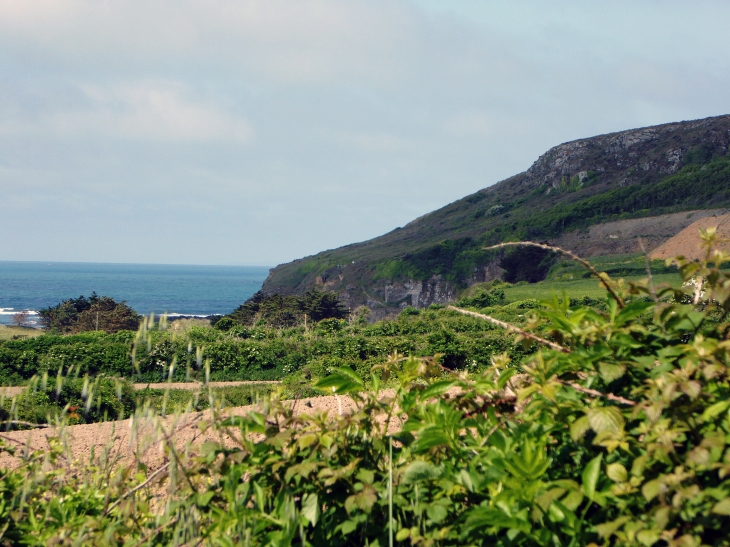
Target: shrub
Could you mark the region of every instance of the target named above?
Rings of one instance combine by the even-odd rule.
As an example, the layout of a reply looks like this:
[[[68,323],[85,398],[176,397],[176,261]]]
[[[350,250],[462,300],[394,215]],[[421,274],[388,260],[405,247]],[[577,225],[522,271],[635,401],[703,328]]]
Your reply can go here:
[[[112,333],[122,330],[136,330],[140,324],[141,316],[124,302],[117,303],[114,299],[107,296],[99,297],[95,292],[88,298],[82,296],[78,298],[65,300],[55,306],[41,309],[38,313],[40,322],[43,328],[63,333],[76,333],[88,331],[101,331]]]
[[[475,375],[445,371],[436,359],[394,356],[374,367],[368,384],[341,360],[332,360],[332,374],[318,382],[316,388],[355,399],[356,412],[298,416],[274,395],[253,412],[232,416],[216,413],[200,427],[215,430],[196,456],[176,448],[167,433],[157,441],[164,445],[167,463],[153,472],[138,464],[139,473],[116,474],[91,466],[60,463],[61,443],[53,444],[49,454],[33,454],[16,470],[0,474],[0,514],[6,523],[3,533],[10,543],[71,543],[108,544],[111,537],[128,544],[327,545],[334,547],[355,545],[530,546],[558,545],[727,546],[730,504],[730,274],[708,265],[708,260],[728,261],[729,257],[708,254],[702,263],[678,262],[683,279],[702,278],[702,290],[619,283],[603,278],[610,291],[603,310],[556,299],[526,329],[515,328],[519,340],[541,347],[523,362],[521,375],[506,356],[494,356],[490,366]],[[151,510],[155,494],[149,486],[155,479],[164,481],[173,495]],[[395,390],[383,393],[381,386],[397,378]],[[708,249],[715,239],[712,232],[703,233]]]

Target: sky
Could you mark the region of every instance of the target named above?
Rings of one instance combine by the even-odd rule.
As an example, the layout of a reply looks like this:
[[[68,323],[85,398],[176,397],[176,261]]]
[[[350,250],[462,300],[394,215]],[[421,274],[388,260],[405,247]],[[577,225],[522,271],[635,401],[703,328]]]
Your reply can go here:
[[[527,169],[548,148],[567,141],[630,128],[730,113],[730,2],[703,0],[444,1],[426,0],[124,0],[0,0],[0,260],[76,261],[89,262],[273,265],[383,234],[422,215]]]

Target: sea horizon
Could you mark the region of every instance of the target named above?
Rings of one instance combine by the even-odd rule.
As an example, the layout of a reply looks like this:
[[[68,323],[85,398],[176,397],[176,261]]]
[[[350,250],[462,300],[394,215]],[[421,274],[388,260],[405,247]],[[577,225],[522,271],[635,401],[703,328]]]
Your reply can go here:
[[[229,313],[260,289],[269,272],[270,266],[232,265],[161,264],[92,262],[14,261],[2,260],[0,264],[0,324],[11,324],[13,315],[20,311],[36,312],[40,309],[55,305],[67,299],[90,295],[94,292],[101,296],[109,296],[118,301],[124,301],[138,312],[147,315],[151,313],[202,317]],[[37,326],[37,315],[30,315],[29,326]]]

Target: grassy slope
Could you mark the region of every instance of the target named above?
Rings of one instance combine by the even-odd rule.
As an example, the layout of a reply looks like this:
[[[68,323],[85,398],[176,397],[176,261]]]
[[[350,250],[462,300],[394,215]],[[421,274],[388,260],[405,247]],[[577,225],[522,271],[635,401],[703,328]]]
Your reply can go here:
[[[38,329],[19,327],[0,325],[0,341],[9,340],[15,337],[36,337],[41,335],[42,331]]]
[[[569,180],[561,187],[549,191],[550,185],[533,181],[528,171],[459,200],[378,238],[365,242],[347,246],[278,266],[264,286],[265,291],[287,293],[300,292],[315,283],[317,276],[332,280],[342,275],[343,281],[334,283],[333,290],[348,285],[367,287],[379,279],[426,279],[437,273],[456,283],[470,275],[475,267],[489,260],[481,247],[502,241],[549,239],[567,231],[622,218],[653,216],[664,213],[730,205],[730,160],[722,143],[714,152],[708,152],[705,135],[689,122],[674,125],[672,131],[638,149],[640,157],[629,160],[635,165],[617,168],[613,153],[601,148],[610,136],[585,140],[587,151],[582,158],[583,165],[597,165],[602,170],[580,185]],[[684,166],[678,173],[670,175],[660,169],[644,170],[640,165],[665,161],[666,151],[678,146],[687,150],[683,158]],[[730,116],[710,120],[719,132],[730,130]],[[535,163],[540,163],[551,151]]]
[[[518,301],[528,299],[536,299],[540,300],[551,299],[554,294],[561,297],[564,292],[572,299],[580,298],[585,296],[596,299],[605,297],[606,291],[594,277],[589,279],[565,280],[548,280],[533,284],[515,285],[505,289],[505,295],[508,302]],[[666,283],[676,287],[682,282],[677,272],[653,275],[654,284]],[[625,276],[625,281],[637,281],[648,278],[646,275]]]

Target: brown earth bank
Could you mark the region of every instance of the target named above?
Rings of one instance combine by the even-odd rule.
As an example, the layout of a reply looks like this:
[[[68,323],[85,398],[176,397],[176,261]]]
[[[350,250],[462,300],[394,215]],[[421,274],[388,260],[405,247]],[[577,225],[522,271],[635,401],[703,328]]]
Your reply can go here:
[[[571,250],[582,257],[588,258],[596,256],[642,252],[640,241],[644,244],[644,251],[653,251],[684,230],[690,230],[701,218],[711,223],[716,219],[728,213],[728,209],[711,209],[669,214],[657,216],[609,222],[592,226],[587,231],[572,231],[550,241],[550,244]]]
[[[730,253],[730,214],[719,214],[699,219],[672,237],[652,251],[649,256],[653,259],[669,259],[678,256],[683,256],[688,259],[697,260],[703,257],[705,252],[701,246],[700,229],[716,228],[720,240],[714,248]]]

